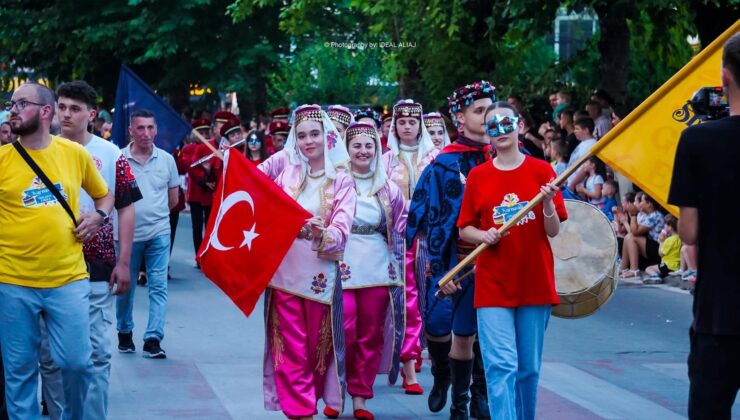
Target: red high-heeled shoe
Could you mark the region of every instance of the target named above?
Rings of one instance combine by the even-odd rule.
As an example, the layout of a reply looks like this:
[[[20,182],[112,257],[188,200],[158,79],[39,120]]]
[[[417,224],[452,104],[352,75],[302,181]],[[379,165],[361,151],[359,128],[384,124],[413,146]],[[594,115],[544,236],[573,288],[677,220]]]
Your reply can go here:
[[[417,373],[421,372],[421,368],[423,359],[421,354],[420,353],[416,360],[415,367],[415,372]]]
[[[402,369],[401,374],[401,376],[403,380],[402,383],[402,388],[405,389],[405,393],[411,395],[422,395],[424,391],[422,387],[417,383],[413,384],[408,384],[406,380],[406,376]]]
[[[326,406],[323,411],[324,415],[329,418],[334,419],[338,418],[340,414],[339,412],[327,406]]]
[[[355,409],[353,414],[355,419],[366,420],[374,420],[374,415],[369,411],[365,409],[357,409],[356,411]]]

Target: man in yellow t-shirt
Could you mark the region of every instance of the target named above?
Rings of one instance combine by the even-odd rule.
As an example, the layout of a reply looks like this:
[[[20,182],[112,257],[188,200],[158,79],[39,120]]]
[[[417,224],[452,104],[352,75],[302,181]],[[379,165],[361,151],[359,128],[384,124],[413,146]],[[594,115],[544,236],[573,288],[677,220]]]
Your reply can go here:
[[[77,226],[59,202],[12,145],[0,146],[0,233],[0,344],[5,370],[7,405],[10,418],[38,418],[40,414],[37,400],[39,347],[39,317],[47,324],[53,358],[61,368],[64,385],[65,411],[71,418],[81,418],[92,366],[88,308],[90,288],[87,271],[82,251],[82,243],[95,235],[113,207],[114,199],[89,153],[78,144],[49,134],[54,111],[54,94],[47,88],[35,83],[26,83],[16,90],[6,108],[10,113],[10,122],[13,133],[20,136],[18,142],[57,188],[71,208],[77,219]],[[83,189],[94,199],[96,211],[79,217],[79,189]]]

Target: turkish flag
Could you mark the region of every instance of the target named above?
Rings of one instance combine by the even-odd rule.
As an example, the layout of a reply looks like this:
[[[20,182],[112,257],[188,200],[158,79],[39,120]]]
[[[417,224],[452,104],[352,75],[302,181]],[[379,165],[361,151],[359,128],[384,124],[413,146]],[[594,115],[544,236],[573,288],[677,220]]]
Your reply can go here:
[[[224,157],[223,172],[214,195],[213,205],[205,236],[197,257],[204,275],[214,282],[248,317],[301,229],[312,215],[302,207],[241,154],[227,151]]]

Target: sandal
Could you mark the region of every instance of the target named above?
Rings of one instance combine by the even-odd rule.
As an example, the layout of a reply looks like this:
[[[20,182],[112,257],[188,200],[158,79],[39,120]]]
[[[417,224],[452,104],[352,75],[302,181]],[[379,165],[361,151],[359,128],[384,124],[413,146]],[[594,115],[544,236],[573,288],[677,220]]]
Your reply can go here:
[[[642,275],[640,270],[627,270],[621,274],[620,278],[625,279],[641,279]]]

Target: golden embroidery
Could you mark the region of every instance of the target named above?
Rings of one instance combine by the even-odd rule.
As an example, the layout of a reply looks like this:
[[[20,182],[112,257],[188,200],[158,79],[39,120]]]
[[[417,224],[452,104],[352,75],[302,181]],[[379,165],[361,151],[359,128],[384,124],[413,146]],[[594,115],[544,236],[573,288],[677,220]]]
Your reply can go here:
[[[285,347],[284,339],[280,331],[280,324],[277,309],[273,306],[271,310],[270,318],[271,338],[271,344],[273,352],[273,365],[276,370],[283,361],[283,354]]]
[[[401,190],[406,201],[410,201],[411,197],[411,193],[410,189],[413,187],[410,184],[410,171],[404,159],[400,155],[394,158],[400,163],[394,167],[393,170],[396,174],[400,175],[400,179],[393,180]],[[414,154],[415,159],[416,154]]]
[[[332,338],[331,315],[331,308],[328,308],[325,316],[322,322],[319,333],[319,342],[317,348],[317,364],[315,369],[320,375],[324,375],[326,373],[328,366],[328,356],[332,346]]]
[[[392,232],[395,225],[395,220],[392,219],[393,215],[389,196],[385,190],[386,189],[382,189],[376,194],[376,198],[385,216],[386,228],[386,239],[389,249],[392,250]],[[381,214],[381,220],[384,218]]]

